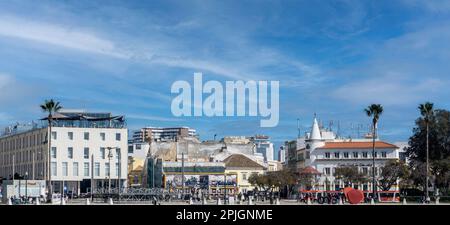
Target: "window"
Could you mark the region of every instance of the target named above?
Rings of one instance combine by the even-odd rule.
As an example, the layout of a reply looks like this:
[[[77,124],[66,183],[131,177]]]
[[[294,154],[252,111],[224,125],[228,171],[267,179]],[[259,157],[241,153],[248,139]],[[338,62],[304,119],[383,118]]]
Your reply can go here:
[[[100,150],[101,158],[104,159],[105,159],[106,155],[105,157],[105,148],[101,147]]]
[[[95,176],[100,176],[100,163],[96,162],[94,168],[94,172]]]
[[[78,170],[79,170],[78,166],[78,162],[73,162],[73,176],[78,176]]]
[[[69,140],[73,140],[73,132],[68,132],[68,138]]]
[[[141,144],[136,144],[136,150],[141,150],[142,147]]]
[[[105,163],[105,176],[110,176],[110,164],[109,163]]]
[[[327,168],[324,168],[324,173],[327,175],[331,175],[331,170],[328,166]]]
[[[89,176],[89,164],[90,163],[86,162],[84,164],[84,176]]]
[[[89,159],[89,148],[84,148],[84,159]]]
[[[348,152],[344,152],[344,158],[349,158],[349,153]]]
[[[89,132],[85,132],[84,135],[84,140],[89,140]]]
[[[242,173],[242,179],[246,181],[247,179],[247,173]]]
[[[53,176],[57,176],[57,163],[55,162],[51,162],[51,175]]]
[[[306,151],[306,159],[310,159],[310,152],[308,151]]]
[[[378,156],[377,152],[374,152],[374,156],[373,157],[377,158]]]
[[[367,152],[363,152],[363,158],[367,158],[368,157],[368,153]]]
[[[370,175],[368,173],[368,168],[367,167],[363,167],[362,169],[362,173],[366,175]]]
[[[382,154],[382,158],[386,158],[387,157],[387,153],[385,152],[380,153]]]
[[[133,147],[131,144],[129,147],[128,145],[128,153],[132,153],[131,154],[134,152]]]
[[[100,133],[101,140],[104,141],[105,141],[105,133]]]
[[[62,172],[63,176],[68,176],[68,163],[66,162],[62,162]]]
[[[115,164],[116,172],[116,176],[119,176],[119,170],[120,166],[119,168],[119,163],[117,163]]]
[[[329,159],[330,157],[330,153],[328,152],[325,153],[325,158]]]
[[[121,139],[121,134],[120,133],[116,133],[116,141],[120,141]]]
[[[334,155],[335,158],[340,158],[340,153],[339,152],[335,152]]]
[[[57,138],[57,132],[52,131],[54,132],[50,133],[53,135],[51,135],[53,140],[56,140]]]
[[[55,159],[57,156],[57,151],[56,147],[52,147],[51,150],[51,157]]]
[[[73,159],[73,148],[72,147],[68,147],[68,157],[69,159]]]
[[[120,148],[117,148],[116,151],[116,159],[119,160],[120,158]]]
[[[353,152],[353,158],[358,158],[359,156],[358,152]]]

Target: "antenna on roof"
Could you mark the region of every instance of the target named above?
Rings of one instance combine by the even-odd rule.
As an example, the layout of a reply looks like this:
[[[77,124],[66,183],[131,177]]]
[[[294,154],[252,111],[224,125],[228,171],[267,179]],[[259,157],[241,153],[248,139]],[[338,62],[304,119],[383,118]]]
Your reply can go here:
[[[300,121],[298,117],[297,120],[297,127],[298,133],[298,137],[299,139],[301,135],[300,126]]]
[[[338,122],[337,126],[337,130],[336,135],[337,133],[337,137],[340,137],[340,122],[338,119],[337,123]]]

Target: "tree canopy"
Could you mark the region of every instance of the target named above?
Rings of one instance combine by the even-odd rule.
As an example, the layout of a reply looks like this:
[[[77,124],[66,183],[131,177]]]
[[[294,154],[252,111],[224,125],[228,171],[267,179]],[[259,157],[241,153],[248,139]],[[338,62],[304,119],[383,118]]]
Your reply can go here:
[[[405,163],[395,160],[390,160],[381,168],[381,172],[378,178],[378,186],[384,191],[388,191],[390,190],[392,186],[396,184],[398,180],[404,180],[408,179],[409,173],[408,167]]]
[[[356,166],[340,166],[342,167],[337,167],[335,171],[335,178],[344,182],[345,186],[350,186],[351,184],[358,183],[362,183],[367,182],[367,176],[361,172],[358,171],[358,167]]]
[[[448,191],[450,184],[449,180],[450,156],[450,111],[438,109],[431,113],[427,112],[429,128],[429,150],[430,172],[434,179],[434,183],[437,187]],[[413,129],[413,134],[409,139],[409,147],[406,148],[406,156],[410,159],[411,175],[412,182],[416,185],[424,187],[425,180],[424,179],[425,170],[423,165],[426,160],[426,117],[419,117],[415,123],[416,125]]]

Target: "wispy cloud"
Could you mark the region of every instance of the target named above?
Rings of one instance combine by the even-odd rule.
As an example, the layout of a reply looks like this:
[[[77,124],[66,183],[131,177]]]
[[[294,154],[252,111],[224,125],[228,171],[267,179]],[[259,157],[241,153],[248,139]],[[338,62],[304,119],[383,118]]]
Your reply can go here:
[[[114,43],[106,39],[104,39],[94,34],[75,27],[67,27],[41,22],[30,21],[8,16],[2,16],[0,19],[0,35],[15,38],[38,42],[86,52],[105,55],[120,58],[128,58],[127,54],[117,49]]]

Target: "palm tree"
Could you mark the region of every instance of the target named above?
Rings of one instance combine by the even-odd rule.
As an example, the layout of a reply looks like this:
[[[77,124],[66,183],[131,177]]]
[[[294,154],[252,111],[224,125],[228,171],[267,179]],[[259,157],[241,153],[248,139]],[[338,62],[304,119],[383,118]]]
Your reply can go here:
[[[426,201],[428,202],[430,201],[428,188],[429,180],[429,124],[430,118],[433,114],[433,103],[427,102],[419,105],[418,109],[419,109],[424,121],[425,121],[426,127],[426,178],[425,191]]]
[[[365,113],[366,112],[367,116],[372,118],[372,143],[373,141],[372,150],[372,195],[374,199],[376,196],[376,189],[377,187],[375,177],[375,144],[377,136],[377,124],[380,116],[383,112],[383,108],[382,105],[378,104],[373,104],[364,109]]]
[[[52,137],[51,136],[52,132],[52,128],[53,114],[59,111],[62,107],[59,102],[55,102],[52,98],[51,100],[45,100],[44,104],[40,105],[41,109],[48,114],[47,118],[49,131],[47,136],[48,146],[47,168],[47,174],[48,200],[50,200],[51,202],[52,197],[53,189],[52,191],[51,174],[51,141]]]

